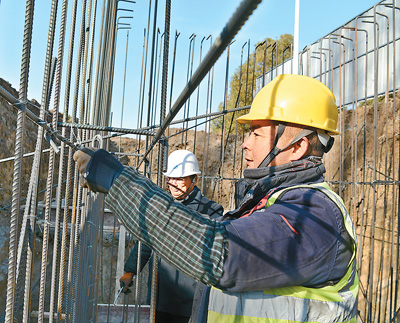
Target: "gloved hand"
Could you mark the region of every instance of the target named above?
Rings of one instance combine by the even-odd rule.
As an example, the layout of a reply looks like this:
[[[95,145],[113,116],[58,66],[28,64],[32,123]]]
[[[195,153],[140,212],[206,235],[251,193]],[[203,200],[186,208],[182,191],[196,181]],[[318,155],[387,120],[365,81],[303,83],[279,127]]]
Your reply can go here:
[[[81,186],[85,187],[94,192],[99,192],[107,194],[112,185],[125,167],[114,157],[104,149],[90,148],[84,148],[76,152],[73,157],[78,164],[78,168],[84,180]]]
[[[125,272],[123,276],[120,279],[120,287],[124,287],[123,291],[122,292],[126,294],[130,293],[131,292],[129,288],[130,287],[133,285],[133,279],[135,279],[135,275],[133,273],[129,273]]]

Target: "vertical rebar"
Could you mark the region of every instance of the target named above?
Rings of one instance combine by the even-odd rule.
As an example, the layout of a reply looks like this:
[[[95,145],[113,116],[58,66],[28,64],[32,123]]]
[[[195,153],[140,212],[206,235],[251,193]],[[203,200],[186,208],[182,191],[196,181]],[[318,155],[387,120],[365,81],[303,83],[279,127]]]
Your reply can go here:
[[[211,128],[210,124],[210,120],[207,116],[206,121],[205,127],[204,148],[203,156],[204,156],[202,175],[201,190],[204,195],[207,190],[206,179],[206,175],[208,167],[208,161],[210,142]],[[211,114],[212,99],[213,77],[214,67],[212,67],[211,71],[208,72],[207,89],[206,110],[207,114]],[[210,35],[206,38],[210,40],[210,49],[212,46],[212,35]],[[206,140],[207,137],[207,142]]]
[[[193,64],[194,54],[194,50],[196,34],[193,33],[189,38],[189,51],[188,56],[187,75],[186,82],[190,82],[189,81],[192,75]],[[190,97],[187,100],[184,105],[183,118],[186,119],[189,117]],[[186,148],[187,136],[187,132],[186,132],[182,132],[181,144],[182,148]],[[182,125],[182,129],[187,129],[188,127],[188,121],[184,121]],[[186,133],[186,138],[184,142],[185,133]]]
[[[398,283],[399,281],[398,277],[399,273],[399,256],[400,234],[399,236],[400,228],[400,202],[397,200],[397,249],[394,257],[394,250],[396,249],[394,246],[395,236],[394,238],[395,218],[395,212],[392,219],[392,240],[391,253],[392,257],[391,262],[391,290],[390,314],[395,313],[397,306],[397,300],[398,298],[397,293],[399,285]],[[395,0],[393,0],[392,7],[393,23],[392,21],[393,35],[393,101],[393,122],[394,118],[396,109],[396,98],[397,94],[396,87],[397,83],[396,82],[396,27],[396,10],[400,10],[396,5]],[[400,162],[398,161],[397,178],[399,182],[400,176]],[[396,194],[394,189],[393,198],[393,208],[395,211],[395,198]],[[399,198],[399,184],[396,188],[397,194],[397,198]],[[393,278],[394,274],[396,278],[395,282],[393,282]],[[400,156],[400,150],[398,147],[398,156]],[[395,318],[395,314],[393,314],[393,323]],[[393,283],[395,286],[393,291]],[[393,265],[395,261],[396,265]]]
[[[196,107],[196,111],[195,116],[197,117],[198,115],[199,105],[200,89],[201,83],[200,83],[197,89]],[[197,127],[197,118],[195,121],[195,130],[194,137],[193,150],[193,154],[195,154],[196,148]],[[199,61],[199,65],[201,64],[202,56],[202,51],[203,41],[205,40],[205,36],[204,36],[201,41],[200,46]]]
[[[17,123],[15,139],[15,152],[12,192],[12,204],[10,222],[9,247],[8,272],[7,283],[6,309],[5,314],[5,322],[10,323],[14,320],[15,291],[16,265],[17,242],[20,207],[20,195],[21,187],[23,148],[22,146],[24,137],[23,132],[25,121],[25,112],[19,109],[17,116]],[[19,98],[21,102],[26,102],[27,98],[27,92],[31,47],[32,33],[32,29],[34,9],[34,1],[27,0],[26,5],[24,36],[22,55],[20,81],[20,87]]]
[[[158,1],[159,0],[155,0],[154,7],[153,30],[151,55],[150,64],[149,88],[148,93],[148,103],[147,122],[147,126],[150,127],[150,113],[151,101],[153,77],[154,62],[155,50],[155,45],[157,25]],[[151,285],[150,308],[150,322],[154,322],[155,318],[157,290],[158,268],[158,258],[155,253],[153,256],[153,265]],[[145,175],[148,171],[150,176],[151,167],[147,171],[147,163],[145,163],[144,172]],[[146,135],[146,151],[148,151],[149,138]]]

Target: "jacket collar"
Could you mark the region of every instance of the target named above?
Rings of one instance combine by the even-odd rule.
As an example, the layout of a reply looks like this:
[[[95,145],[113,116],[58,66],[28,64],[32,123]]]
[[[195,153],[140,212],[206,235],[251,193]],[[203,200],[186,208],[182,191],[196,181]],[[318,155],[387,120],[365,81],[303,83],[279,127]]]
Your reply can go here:
[[[246,169],[243,173],[244,177],[236,183],[235,196],[236,209],[225,214],[224,219],[230,219],[239,217],[255,206],[262,198],[266,196],[271,189],[275,189],[279,187],[285,187],[300,184],[315,182],[321,182],[324,180],[323,175],[325,168],[320,157],[311,156],[300,160],[291,162],[284,165],[253,169]]]
[[[195,202],[198,205],[201,198],[201,193],[200,189],[196,186],[194,186],[193,190],[184,198],[176,201],[180,202],[186,206]],[[198,208],[197,206],[196,209]]]

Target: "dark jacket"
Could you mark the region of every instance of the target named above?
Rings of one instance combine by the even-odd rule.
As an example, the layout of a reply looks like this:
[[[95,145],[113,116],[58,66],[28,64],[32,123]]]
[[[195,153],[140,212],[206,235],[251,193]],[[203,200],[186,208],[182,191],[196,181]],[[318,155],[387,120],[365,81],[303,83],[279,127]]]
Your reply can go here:
[[[159,258],[158,271],[158,287],[156,307],[158,311],[170,313],[176,315],[189,317],[191,315],[193,298],[194,292],[197,282],[193,279],[181,273],[161,258]],[[186,206],[203,214],[207,215],[211,218],[216,218],[222,216],[224,210],[222,206],[215,202],[203,196],[199,188],[196,185],[192,191],[181,203]],[[125,272],[130,272],[136,274],[137,268],[137,263],[138,245],[137,243],[129,256],[124,268]],[[141,257],[141,271],[149,260],[152,254],[152,250],[148,247],[142,244]]]
[[[298,188],[290,190],[271,206],[253,211],[259,203],[265,202],[269,196],[283,188],[301,184],[320,183],[324,181],[323,174],[325,170],[323,165],[320,161],[303,160],[291,164],[266,169],[246,170],[244,179],[240,180],[236,188],[236,196],[237,208],[225,214],[222,220],[226,226],[229,238],[229,253],[236,257],[228,257],[224,264],[224,272],[217,287],[227,292],[239,292],[289,286],[301,286],[318,287],[336,283],[344,276],[352,254],[352,242],[344,226],[343,216],[335,203],[323,193],[310,188]],[[202,323],[207,321],[207,313],[209,290],[204,284],[199,284],[196,290],[191,322]],[[320,273],[317,275],[310,275],[310,273]]]

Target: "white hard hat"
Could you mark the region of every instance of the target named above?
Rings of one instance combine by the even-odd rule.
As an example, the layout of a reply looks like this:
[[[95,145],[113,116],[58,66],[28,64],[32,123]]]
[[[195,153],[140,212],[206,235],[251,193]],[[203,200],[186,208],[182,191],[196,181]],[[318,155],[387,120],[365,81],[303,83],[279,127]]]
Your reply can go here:
[[[192,175],[199,174],[201,173],[196,156],[191,152],[187,150],[176,150],[169,155],[168,160],[168,167],[167,172],[163,173],[165,176],[174,178],[185,177]]]

